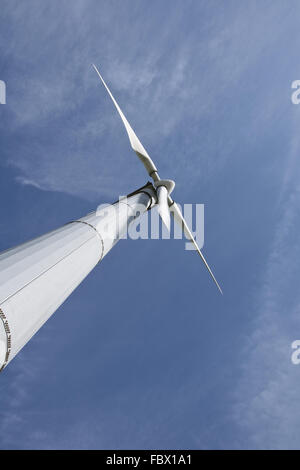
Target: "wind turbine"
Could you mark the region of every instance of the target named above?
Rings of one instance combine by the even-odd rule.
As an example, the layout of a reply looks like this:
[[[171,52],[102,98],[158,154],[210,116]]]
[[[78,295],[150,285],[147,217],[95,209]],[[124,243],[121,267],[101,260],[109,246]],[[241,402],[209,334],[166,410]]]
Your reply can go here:
[[[174,181],[160,178],[155,165],[133,130],[95,65],[93,66],[111,98],[121,118],[127,132],[131,146],[144,166],[153,181],[140,188],[114,204],[93,212],[82,218],[68,223],[64,226],[0,254],[0,372],[4,368],[90,272],[103,258],[127,231],[130,224],[153,206],[158,205],[158,211],[166,227],[170,230],[170,213],[179,225],[187,237],[194,245],[214,282],[221,293],[221,289],[197,244],[177,204],[170,196],[175,186]]]

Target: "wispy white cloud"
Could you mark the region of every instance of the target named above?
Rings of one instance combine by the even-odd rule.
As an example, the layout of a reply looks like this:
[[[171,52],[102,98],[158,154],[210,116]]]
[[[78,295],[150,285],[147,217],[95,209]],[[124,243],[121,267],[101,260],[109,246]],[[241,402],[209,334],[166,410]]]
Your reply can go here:
[[[140,17],[129,31],[125,11],[115,11],[114,5],[77,2],[63,3],[58,15],[56,7],[48,4],[35,9],[32,16],[27,14],[27,6],[16,2],[5,8],[6,21],[14,26],[15,32],[8,45],[4,44],[11,63],[15,65],[9,85],[14,119],[10,124],[15,136],[26,133],[31,136],[31,144],[20,150],[20,154],[8,155],[9,163],[22,171],[25,178],[46,189],[62,191],[89,197],[90,193],[113,195],[112,183],[118,181],[122,193],[129,189],[121,174],[134,185],[141,180],[142,170],[137,168],[139,162],[126,158],[130,151],[115,113],[90,66],[90,62],[96,62],[115,93],[128,117],[146,147],[156,153],[160,148],[160,155],[155,157],[159,166],[170,168],[168,152],[172,151],[172,165],[176,175],[186,168],[181,155],[190,152],[190,160],[201,154],[203,167],[197,178],[203,178],[211,166],[216,167],[215,153],[220,166],[229,158],[232,146],[225,135],[221,153],[217,147],[222,140],[222,129],[216,139],[214,133],[186,148],[184,137],[188,128],[199,125],[199,121],[222,115],[222,99],[241,80],[244,73],[260,58],[262,46],[266,47],[277,39],[270,32],[280,16],[280,8],[275,5],[270,13],[256,16],[256,7],[249,7],[248,15],[238,8],[227,13],[227,22],[223,22],[223,12],[218,12],[197,30],[184,31],[182,10],[176,8],[169,10],[167,19],[149,18],[145,26],[142,11],[135,12]],[[123,13],[125,17],[113,34],[111,27]],[[39,139],[40,128],[48,129],[48,138]],[[248,39],[255,23],[255,39]],[[176,139],[177,147],[170,149],[170,140]],[[57,125],[65,127],[57,133]],[[282,31],[277,27],[277,37]],[[258,122],[256,114],[253,124]]]
[[[27,186],[32,186],[38,189],[42,190],[44,189],[43,186],[34,181],[22,176],[18,176],[14,179],[16,179],[16,181],[22,185]]]
[[[276,207],[278,222],[265,269],[261,276],[261,290],[257,294],[251,334],[245,340],[246,346],[240,357],[241,369],[241,376],[235,392],[235,403],[232,410],[235,422],[239,430],[240,439],[234,443],[238,447],[277,449],[296,449],[300,446],[298,432],[300,417],[299,404],[300,369],[291,363],[291,342],[300,337],[300,299],[298,286],[300,271],[299,261],[300,253],[300,245],[298,233],[300,210],[300,187],[299,183],[300,169],[299,161],[300,147],[300,139],[294,137],[287,166],[283,176],[282,196]]]
[[[0,413],[0,448],[4,449],[11,448],[20,448],[17,436],[22,435],[23,429],[27,426],[30,419],[30,413],[27,413],[26,406],[31,397],[30,391],[36,378],[41,372],[43,359],[31,353],[27,354],[26,360],[21,353],[18,358],[14,363],[14,370],[8,381],[4,375],[9,374],[8,369],[4,370],[0,376],[0,390],[2,398]],[[24,442],[30,440],[30,435],[24,436]],[[35,341],[41,341],[39,338]]]

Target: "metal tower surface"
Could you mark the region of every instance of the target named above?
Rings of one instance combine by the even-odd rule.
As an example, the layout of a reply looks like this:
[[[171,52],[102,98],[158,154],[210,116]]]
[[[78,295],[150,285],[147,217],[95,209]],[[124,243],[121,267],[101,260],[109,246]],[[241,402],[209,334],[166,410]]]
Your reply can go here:
[[[126,232],[130,223],[155,204],[155,192],[151,185],[147,185],[136,193],[119,202],[91,213],[84,217],[28,242],[6,251],[0,254],[0,371],[4,368],[90,272],[103,258]]]

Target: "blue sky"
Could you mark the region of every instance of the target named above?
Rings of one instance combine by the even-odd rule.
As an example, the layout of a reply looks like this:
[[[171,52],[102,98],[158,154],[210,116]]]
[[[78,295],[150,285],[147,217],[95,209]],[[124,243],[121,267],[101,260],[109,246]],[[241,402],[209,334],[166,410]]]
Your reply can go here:
[[[300,338],[299,254],[300,176],[299,151],[300,108],[291,102],[291,82],[300,78],[299,43],[299,2],[269,1],[96,1],[10,1],[1,2],[0,27],[0,79],[7,83],[7,104],[0,106],[1,169],[0,173],[1,215],[0,247],[1,251],[84,215],[101,203],[110,202],[144,184],[147,175],[130,148],[122,124],[90,64],[96,62],[136,132],[163,175],[176,181],[174,196],[179,203],[205,203],[205,254],[224,290],[222,298],[193,251],[185,251],[183,240],[122,240],[0,375],[0,449],[196,448],[299,448],[300,407],[299,402],[300,368],[291,363],[291,342]]]

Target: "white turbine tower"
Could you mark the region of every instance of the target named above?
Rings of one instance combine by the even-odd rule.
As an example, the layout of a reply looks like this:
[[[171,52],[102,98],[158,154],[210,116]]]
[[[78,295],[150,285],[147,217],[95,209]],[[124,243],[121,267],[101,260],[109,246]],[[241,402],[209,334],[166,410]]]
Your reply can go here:
[[[97,68],[93,65],[119,113],[127,132],[132,147],[153,180],[153,185],[149,183],[115,204],[91,213],[84,217],[28,242],[6,251],[0,254],[0,371],[4,368],[98,263],[127,231],[130,223],[157,204],[159,213],[166,227],[170,229],[170,212],[183,230],[187,238],[192,242],[218,288],[222,292],[218,283],[199,248],[177,205],[170,196],[176,184],[171,180],[161,180],[155,165],[134,132],[100,74]]]

